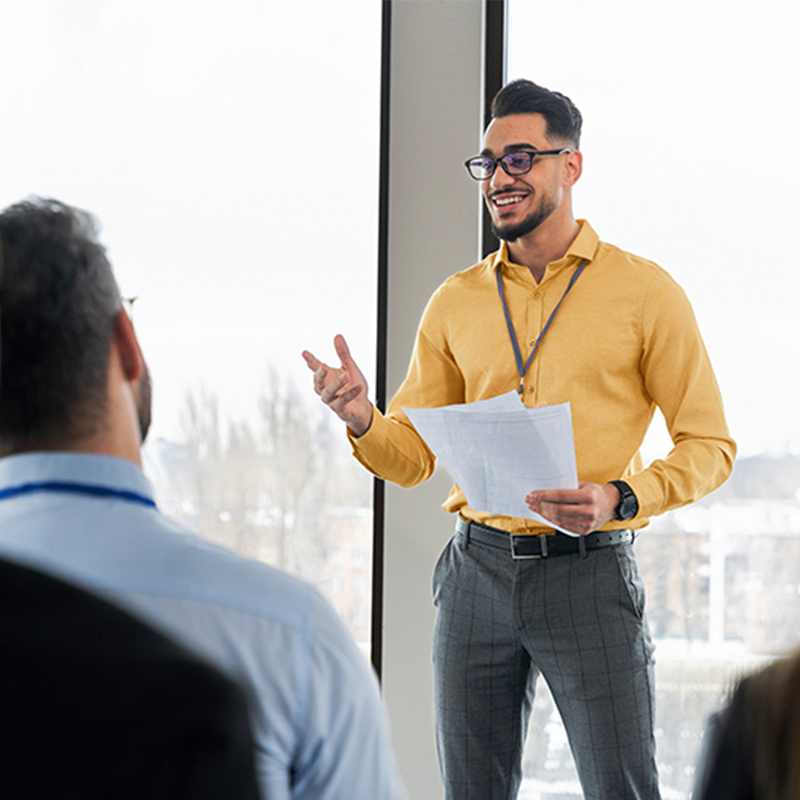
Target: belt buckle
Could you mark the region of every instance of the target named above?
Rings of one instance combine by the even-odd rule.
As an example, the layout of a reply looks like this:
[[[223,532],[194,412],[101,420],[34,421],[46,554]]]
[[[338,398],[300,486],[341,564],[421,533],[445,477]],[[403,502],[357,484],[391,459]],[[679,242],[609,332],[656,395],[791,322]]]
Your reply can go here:
[[[547,543],[544,536],[539,536],[541,552],[538,554],[519,554],[516,549],[517,541],[522,539],[526,539],[531,535],[511,535],[511,551],[512,559],[517,560],[536,560],[548,557]]]

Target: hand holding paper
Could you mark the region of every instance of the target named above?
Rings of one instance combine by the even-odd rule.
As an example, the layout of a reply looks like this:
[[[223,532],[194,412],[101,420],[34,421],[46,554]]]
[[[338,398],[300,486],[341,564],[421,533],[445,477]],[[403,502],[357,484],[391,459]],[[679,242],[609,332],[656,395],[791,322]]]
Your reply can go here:
[[[403,409],[420,435],[465,494],[470,507],[491,513],[537,520],[572,535],[576,535],[528,508],[526,497],[534,490],[578,490],[578,484],[571,416],[568,403],[532,409],[523,405],[515,391],[489,400],[430,409]]]
[[[619,492],[613,484],[580,483],[577,490],[533,491],[525,499],[529,508],[551,522],[556,528],[583,535],[594,531],[613,518],[619,501]]]

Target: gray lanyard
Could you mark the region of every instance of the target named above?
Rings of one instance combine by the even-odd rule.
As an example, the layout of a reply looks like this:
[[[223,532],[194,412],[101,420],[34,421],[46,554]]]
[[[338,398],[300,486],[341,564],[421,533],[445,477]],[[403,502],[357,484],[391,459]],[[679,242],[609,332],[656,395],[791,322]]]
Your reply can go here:
[[[537,339],[527,361],[523,363],[523,358],[513,325],[508,306],[505,299],[500,265],[496,270],[496,278],[498,290],[503,307],[507,325],[514,352],[520,379],[518,393],[522,395],[525,375],[543,338],[567,295],[588,263],[588,260],[584,259],[575,271],[564,293],[548,319]]]

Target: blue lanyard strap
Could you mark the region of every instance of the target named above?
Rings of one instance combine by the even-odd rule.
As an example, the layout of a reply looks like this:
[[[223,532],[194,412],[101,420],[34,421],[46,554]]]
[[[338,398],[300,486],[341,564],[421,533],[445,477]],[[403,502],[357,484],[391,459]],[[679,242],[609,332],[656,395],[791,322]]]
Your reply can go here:
[[[499,293],[503,308],[510,337],[514,351],[520,382],[517,393],[522,394],[525,375],[540,344],[568,293],[572,288],[589,261],[584,259],[573,274],[564,293],[542,329],[526,362],[523,363],[523,359],[521,351],[511,318],[510,313],[505,297],[500,265],[496,270],[496,279]]]
[[[54,480],[50,481],[32,482],[13,486],[0,490],[0,501],[18,496],[40,492],[62,492],[80,494],[103,498],[112,498],[144,505],[149,507],[156,508],[155,502],[148,497],[131,491],[115,489],[99,485]]]

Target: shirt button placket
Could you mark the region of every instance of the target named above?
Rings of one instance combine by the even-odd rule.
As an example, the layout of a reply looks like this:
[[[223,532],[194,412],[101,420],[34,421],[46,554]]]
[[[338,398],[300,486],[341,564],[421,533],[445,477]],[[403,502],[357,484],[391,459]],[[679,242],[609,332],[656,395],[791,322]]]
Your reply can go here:
[[[534,322],[534,327],[538,325],[541,321],[541,306],[542,290],[538,288],[532,292],[530,296],[533,303],[533,310],[532,315]],[[535,369],[533,362],[526,375],[526,384],[524,392],[532,401],[535,394],[535,388],[530,382]],[[531,352],[536,343],[536,332],[528,341],[529,352]],[[534,363],[536,359],[534,356]]]

